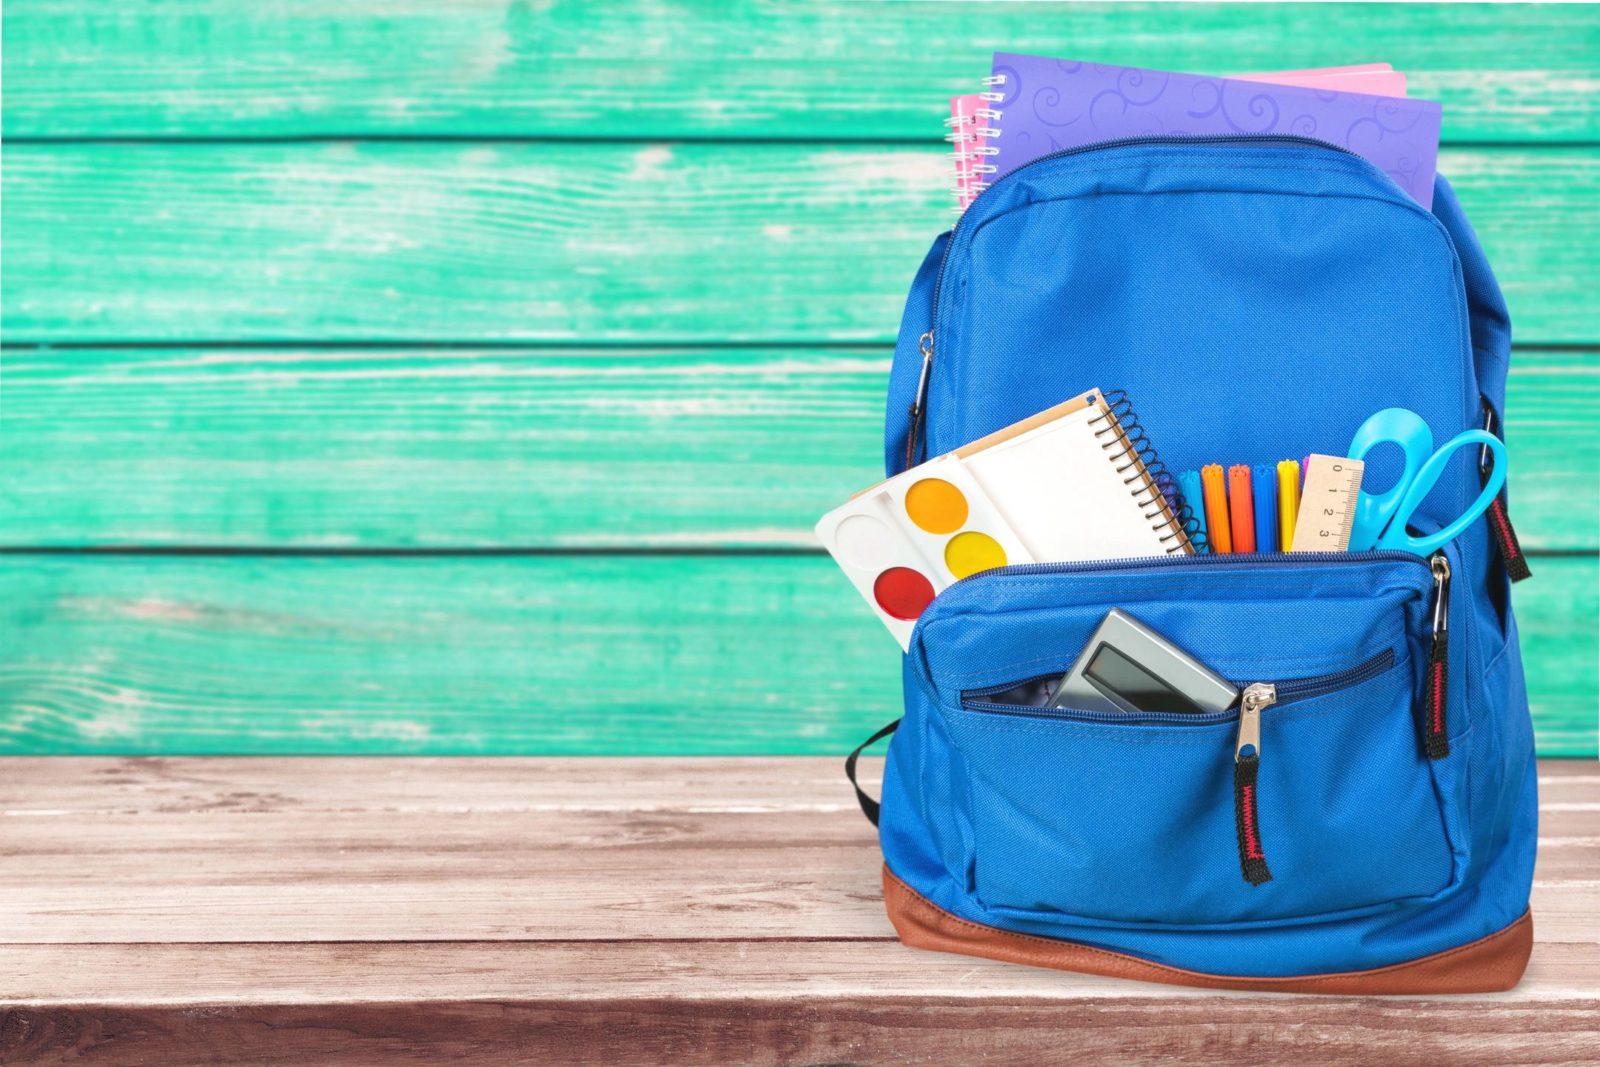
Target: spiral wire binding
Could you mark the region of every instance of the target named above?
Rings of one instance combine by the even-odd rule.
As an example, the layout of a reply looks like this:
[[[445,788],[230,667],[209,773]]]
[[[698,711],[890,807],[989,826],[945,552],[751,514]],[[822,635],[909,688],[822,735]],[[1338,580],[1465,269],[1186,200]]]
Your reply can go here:
[[[957,166],[957,181],[951,190],[961,202],[953,210],[962,214],[970,201],[993,184],[989,177],[997,173],[996,164],[985,161],[999,154],[998,146],[984,143],[1000,136],[1000,130],[992,124],[1000,120],[1001,112],[994,107],[979,107],[972,115],[952,116],[944,120],[944,125],[952,129],[944,138],[955,146],[952,154]],[[982,84],[987,90],[976,95],[985,103],[998,103],[1004,99],[1004,93],[993,90],[1006,84],[1006,74],[983,77]],[[986,120],[987,125],[977,125],[979,119]]]
[[[1137,503],[1146,510],[1142,516],[1158,530],[1167,528],[1158,539],[1163,543],[1176,542],[1166,549],[1168,555],[1184,551],[1185,543],[1196,553],[1203,552],[1208,545],[1195,514],[1145,432],[1124,390],[1101,391],[1108,412],[1090,420],[1091,424],[1102,422],[1108,423],[1094,431],[1096,438],[1111,434],[1113,439],[1100,443],[1104,451],[1122,447],[1121,454],[1108,457],[1118,464],[1116,471],[1127,486],[1140,485],[1133,494]]]
[[[956,182],[950,189],[959,202],[952,210],[961,213],[970,201],[972,176],[971,164],[975,154],[963,146],[975,140],[973,133],[958,128],[974,124],[976,117],[967,115],[952,115],[944,120],[944,124],[953,130],[943,138],[957,147],[951,152],[956,164]]]

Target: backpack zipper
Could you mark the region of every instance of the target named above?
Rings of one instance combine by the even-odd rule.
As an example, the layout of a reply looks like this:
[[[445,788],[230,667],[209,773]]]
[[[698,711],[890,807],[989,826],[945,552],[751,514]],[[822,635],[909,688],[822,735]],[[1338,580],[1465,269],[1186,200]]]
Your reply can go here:
[[[919,337],[919,346],[923,360],[916,391],[909,413],[909,420],[906,443],[906,451],[904,469],[909,469],[915,465],[915,455],[918,433],[922,417],[922,405],[925,399],[934,351],[933,346],[934,333],[931,328]]]
[[[1358,154],[1334,143],[1315,138],[1293,135],[1264,134],[1258,135],[1197,135],[1167,134],[1109,139],[1056,151],[1034,159],[1002,176],[979,194],[957,220],[951,231],[951,237],[941,257],[932,292],[933,325],[923,334],[919,343],[923,356],[923,366],[911,408],[911,421],[907,431],[906,446],[907,469],[915,465],[916,445],[926,413],[926,395],[933,357],[938,304],[947,265],[962,223],[979,201],[991,195],[998,186],[1029,169],[1062,158],[1115,148],[1162,144],[1210,144],[1225,143],[1270,144],[1276,143],[1309,145],[1334,151],[1371,164]]]
[[[1018,717],[1121,724],[1160,723],[1202,725],[1229,721],[1242,713],[1231,708],[1220,712],[1193,713],[1171,712],[1104,712],[992,702],[983,698],[1059,678],[1067,668],[1019,681],[962,692],[961,703],[965,710]],[[1393,667],[1397,657],[1393,648],[1387,648],[1354,666],[1320,675],[1272,683],[1276,703],[1288,704],[1308,700],[1363,683]],[[1236,682],[1242,691],[1250,689],[1250,683]]]
[[[951,603],[952,590],[968,588],[975,584],[1011,577],[1147,570],[1170,568],[1236,567],[1241,569],[1280,568],[1287,564],[1361,564],[1375,562],[1405,562],[1429,568],[1430,560],[1409,552],[1397,550],[1370,550],[1357,552],[1246,553],[1219,553],[1130,557],[1091,561],[1015,564],[979,572],[958,580],[939,593],[934,605]],[[925,611],[918,623],[918,629],[930,614]]]
[[[1252,886],[1257,886],[1273,879],[1267,864],[1261,837],[1258,810],[1257,785],[1261,755],[1260,734],[1260,714],[1262,709],[1278,702],[1278,691],[1271,683],[1255,683],[1245,688],[1241,698],[1240,721],[1235,747],[1234,776],[1234,799],[1237,842],[1243,878]]]
[[[1531,576],[1531,572],[1508,514],[1505,489],[1491,503],[1488,510],[1489,528],[1511,582],[1515,583]],[[1495,412],[1487,397],[1479,394],[1484,414],[1484,431],[1498,436]],[[1480,449],[1479,465],[1480,484],[1486,484],[1492,469],[1492,452],[1487,447]],[[931,331],[927,336],[931,342]]]
[[[1429,560],[1434,579],[1434,606],[1432,615],[1430,651],[1422,706],[1425,719],[1423,730],[1425,752],[1431,760],[1443,759],[1449,755],[1447,705],[1448,685],[1448,639],[1449,589],[1451,570],[1448,560],[1442,552],[1437,552]]]
[[[1096,712],[991,703],[978,698],[1033,684],[1060,674],[1039,676],[1019,683],[962,693],[961,706],[970,711],[1019,717],[1101,723],[1203,725],[1238,719],[1233,751],[1233,777],[1236,835],[1242,878],[1253,887],[1273,879],[1264,852],[1259,816],[1258,780],[1262,755],[1261,714],[1268,707],[1288,705],[1359,685],[1393,668],[1397,659],[1392,646],[1351,668],[1316,676],[1279,682],[1256,682],[1243,685],[1238,709],[1202,714],[1159,712],[1121,713]],[[1436,604],[1435,624],[1438,628],[1441,613]]]

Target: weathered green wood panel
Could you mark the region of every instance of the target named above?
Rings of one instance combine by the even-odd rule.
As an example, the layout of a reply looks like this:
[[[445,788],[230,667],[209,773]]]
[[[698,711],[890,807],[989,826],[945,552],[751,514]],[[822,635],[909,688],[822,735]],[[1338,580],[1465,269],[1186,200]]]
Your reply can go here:
[[[1595,249],[1600,9],[1556,6],[709,4],[175,0],[114,8],[81,0],[15,0],[5,6],[5,134],[55,143],[8,146],[4,183],[6,341],[73,346],[8,351],[0,400],[0,543],[69,545],[721,547],[804,543],[814,515],[876,472],[883,368],[908,278],[933,231],[948,223],[940,100],[971,88],[997,46],[1217,72],[1389,59],[1447,107],[1444,171],[1455,180],[1507,291],[1522,346],[1511,390],[1515,509],[1531,548],[1595,550],[1596,354],[1531,349],[1532,345],[1597,345]],[[0,751],[837,752],[898,708],[893,647],[822,557],[268,558],[45,556],[0,556]],[[1594,753],[1596,559],[1539,558],[1536,580],[1516,590],[1544,750]]]
[[[6,353],[0,442],[0,545],[142,544],[337,547],[563,546],[612,547],[811,545],[815,518],[882,474],[880,440],[889,353],[884,348],[531,350],[55,349]],[[1515,516],[1525,548],[1594,550],[1600,542],[1593,488],[1600,461],[1600,354],[1530,350],[1516,353],[1507,409]]]
[[[0,752],[840,753],[899,712],[898,649],[826,557],[360,559],[52,557],[0,558],[0,708]],[[1592,557],[1538,560],[1538,576],[1515,590],[1542,753],[1595,753],[1597,560]]]
[[[996,48],[1215,73],[1387,60],[1412,73],[1412,93],[1445,102],[1447,138],[1592,141],[1600,131],[1595,55],[1600,48],[1600,13],[1583,5],[1115,5],[784,3],[745,4],[490,0],[406,4],[387,0],[205,0],[121,5],[85,0],[9,0],[4,13],[8,68],[4,131],[11,136],[249,136],[386,134],[459,136],[924,138],[935,135],[941,98],[972,88]]]
[[[879,342],[892,339],[909,279],[934,233],[950,221],[945,157],[936,149],[749,144],[240,144],[40,145],[10,147],[5,166],[4,325],[9,342],[156,341],[528,341],[580,343]],[[1600,153],[1592,149],[1458,149],[1443,156],[1508,293],[1521,343],[1597,342],[1594,294],[1600,290],[1600,245],[1577,238],[1600,224]]]

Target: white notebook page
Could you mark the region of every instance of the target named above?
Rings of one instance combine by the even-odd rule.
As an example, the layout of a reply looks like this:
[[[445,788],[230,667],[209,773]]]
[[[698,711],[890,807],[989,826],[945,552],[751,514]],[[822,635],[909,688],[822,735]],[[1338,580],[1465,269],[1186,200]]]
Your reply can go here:
[[[1166,554],[1174,542],[1159,539],[1169,530],[1161,516],[1144,518],[1153,505],[1139,503],[1151,499],[1144,479],[1124,485],[1135,469],[1118,474],[1117,468],[1130,461],[1120,437],[1094,435],[1108,423],[1096,421],[1104,412],[1093,404],[963,458],[963,463],[1037,562],[1069,562]]]

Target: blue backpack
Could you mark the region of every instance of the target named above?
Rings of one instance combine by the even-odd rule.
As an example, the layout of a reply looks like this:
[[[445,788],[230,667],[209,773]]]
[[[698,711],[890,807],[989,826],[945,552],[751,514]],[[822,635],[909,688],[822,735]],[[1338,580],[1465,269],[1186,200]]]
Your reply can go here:
[[[1438,993],[1510,989],[1522,976],[1533,941],[1528,905],[1537,835],[1532,731],[1508,585],[1527,571],[1501,501],[1432,559],[1401,552],[1206,555],[1002,567],[946,588],[920,617],[903,663],[905,708],[888,753],[879,823],[888,914],[906,945],[1099,974],[1208,987],[1335,993]],[[1498,286],[1448,184],[1440,177],[1430,212],[1363,159],[1324,143],[1287,136],[1114,141],[1049,155],[1002,177],[931,247],[910,291],[889,382],[885,464],[892,475],[1094,387],[1126,391],[1123,425],[1157,444],[1170,470],[1220,462],[1259,465],[1310,452],[1340,453],[1369,414],[1391,405],[1414,409],[1441,439],[1498,421],[1509,363],[1509,320]],[[1235,683],[1274,682],[1277,702],[1259,709],[1260,746],[1239,759],[1240,713],[1111,715],[1047,709],[1012,700],[1010,691],[1064,673],[1110,607],[1123,607]],[[1411,523],[1419,531],[1441,530],[1481,491],[1478,450],[1460,451]],[[1393,484],[1401,457],[1369,455],[1367,485]],[[863,809],[878,823],[880,805],[860,793]]]

